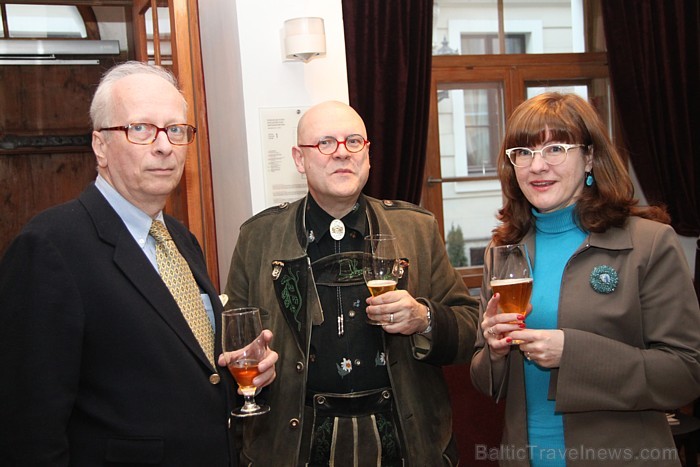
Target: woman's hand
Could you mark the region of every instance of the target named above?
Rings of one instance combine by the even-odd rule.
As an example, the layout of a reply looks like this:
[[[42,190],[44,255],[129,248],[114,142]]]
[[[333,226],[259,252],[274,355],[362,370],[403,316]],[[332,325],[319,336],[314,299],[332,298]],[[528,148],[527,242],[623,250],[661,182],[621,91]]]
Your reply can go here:
[[[564,345],[564,332],[558,329],[550,330],[538,330],[526,329],[513,332],[511,337],[523,341],[519,346],[525,357],[526,358],[545,368],[557,368],[559,367]]]
[[[490,350],[491,359],[494,360],[505,358],[511,350],[511,344],[514,338],[509,335],[512,331],[524,329],[525,325],[524,320],[526,314],[510,313],[498,313],[498,305],[500,298],[500,294],[495,293],[488,303],[481,324],[483,335]],[[529,303],[526,312],[530,311],[532,305]]]

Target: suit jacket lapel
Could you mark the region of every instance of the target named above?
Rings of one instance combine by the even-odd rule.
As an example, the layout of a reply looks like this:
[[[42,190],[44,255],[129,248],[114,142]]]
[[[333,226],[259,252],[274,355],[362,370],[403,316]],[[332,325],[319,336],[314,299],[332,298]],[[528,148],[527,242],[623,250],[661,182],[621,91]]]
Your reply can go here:
[[[79,199],[92,218],[99,237],[104,241],[114,247],[114,262],[130,280],[134,286],[145,298],[168,325],[197,358],[210,369],[211,366],[170,292],[151,263],[133,238],[120,218],[92,183],[81,195]],[[175,241],[181,251],[189,249],[183,247],[182,238],[173,236]],[[190,265],[194,272],[193,262],[190,253],[183,255]],[[195,275],[196,280],[201,284],[201,272],[198,272],[199,278]],[[215,304],[215,317],[217,309]]]

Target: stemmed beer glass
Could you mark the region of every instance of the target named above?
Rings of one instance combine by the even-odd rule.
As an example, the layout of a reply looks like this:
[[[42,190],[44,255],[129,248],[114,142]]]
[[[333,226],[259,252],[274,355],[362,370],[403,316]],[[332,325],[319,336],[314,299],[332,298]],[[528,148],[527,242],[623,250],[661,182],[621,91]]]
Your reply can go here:
[[[232,415],[236,417],[245,417],[263,414],[270,411],[270,407],[266,405],[258,405],[254,398],[257,387],[253,383],[253,379],[259,374],[258,367],[259,361],[263,359],[266,351],[266,344],[262,336],[262,326],[260,318],[259,309],[254,307],[245,307],[224,311],[222,315],[222,346],[229,370],[237,382],[244,397],[244,405],[233,410]]]
[[[495,246],[491,248],[490,279],[490,285],[494,293],[500,293],[499,311],[503,313],[518,313],[525,314],[531,296],[533,283],[532,270],[526,244]],[[523,342],[514,340],[512,344],[519,344]]]
[[[370,294],[374,297],[387,292],[395,290],[402,271],[395,243],[395,236],[387,234],[373,234],[365,237],[364,242],[363,267],[363,275]],[[368,317],[367,322],[373,325],[380,325],[387,324],[379,321],[373,320]]]

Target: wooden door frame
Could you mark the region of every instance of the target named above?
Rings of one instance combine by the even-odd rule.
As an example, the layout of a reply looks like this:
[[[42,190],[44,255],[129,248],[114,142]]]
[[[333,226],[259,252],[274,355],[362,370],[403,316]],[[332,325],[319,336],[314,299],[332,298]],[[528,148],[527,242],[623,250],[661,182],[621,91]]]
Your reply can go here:
[[[146,11],[155,5],[162,6],[167,5],[170,16],[172,56],[173,60],[172,71],[178,79],[179,85],[188,105],[188,122],[192,122],[198,128],[194,144],[189,146],[183,176],[178,189],[171,195],[165,210],[183,222],[197,238],[203,250],[210,278],[218,290],[219,284],[219,274],[215,224],[209,137],[206,108],[203,68],[199,27],[198,0],[134,0],[132,9],[133,17],[136,60],[148,62],[145,16]],[[156,53],[156,59],[160,60],[160,54]],[[157,40],[153,41],[157,49]]]

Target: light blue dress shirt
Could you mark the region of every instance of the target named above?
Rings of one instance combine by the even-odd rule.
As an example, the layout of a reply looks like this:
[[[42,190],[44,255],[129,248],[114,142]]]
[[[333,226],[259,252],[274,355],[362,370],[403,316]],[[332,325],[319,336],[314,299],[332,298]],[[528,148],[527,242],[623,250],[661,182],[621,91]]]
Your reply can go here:
[[[144,252],[155,269],[158,270],[156,258],[156,243],[154,238],[149,235],[150,227],[154,219],[128,201],[102,177],[98,175],[95,181],[95,186],[106,199],[110,206],[115,210],[126,226],[131,235]],[[215,332],[215,325],[213,308],[211,300],[208,294],[204,293],[200,288],[201,296],[208,316]],[[164,222],[162,210],[156,215],[155,219]]]

